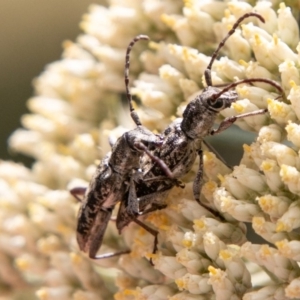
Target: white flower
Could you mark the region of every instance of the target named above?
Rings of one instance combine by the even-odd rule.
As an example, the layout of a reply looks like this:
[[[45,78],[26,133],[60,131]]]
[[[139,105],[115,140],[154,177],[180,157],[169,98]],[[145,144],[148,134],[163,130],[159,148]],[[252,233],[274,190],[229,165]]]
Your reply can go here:
[[[299,298],[299,213],[300,171],[299,144],[300,94],[298,65],[299,59],[299,31],[297,22],[291,13],[297,13],[296,2],[291,1],[294,10],[277,1],[258,1],[253,8],[253,1],[226,1],[114,0],[106,7],[92,5],[80,24],[84,32],[75,42],[65,41],[62,59],[46,67],[45,71],[34,81],[35,96],[27,102],[31,113],[22,117],[23,129],[19,129],[11,136],[9,143],[12,150],[31,156],[36,160],[31,169],[9,162],[0,162],[0,293],[5,290],[7,297],[14,298],[16,289],[28,294],[28,298],[51,299],[97,299],[144,300],[168,299],[172,300],[217,299],[276,299]],[[131,249],[130,254],[99,261],[91,260],[78,250],[75,236],[77,211],[80,205],[69,193],[70,187],[86,186],[92,176],[99,160],[108,154],[114,141],[133,125],[127,110],[123,110],[121,99],[125,90],[123,74],[125,51],[129,41],[137,34],[148,34],[152,41],[148,43],[138,43],[132,50],[130,72],[130,90],[139,100],[134,105],[144,126],[152,130],[163,131],[176,116],[180,117],[189,101],[199,94],[206,84],[203,76],[211,54],[239,17],[255,10],[265,18],[265,24],[256,18],[247,19],[226,42],[221,54],[212,67],[212,80],[214,85],[226,85],[239,79],[260,77],[276,80],[286,93],[280,96],[272,85],[259,82],[237,86],[239,101],[221,113],[218,122],[227,117],[268,107],[269,113],[246,118],[236,122],[240,127],[257,133],[258,139],[250,145],[244,145],[244,154],[239,166],[235,166],[232,170],[221,162],[215,154],[204,148],[204,181],[200,200],[217,212],[213,214],[196,202],[193,195],[193,181],[198,170],[199,160],[192,168],[191,172],[182,178],[186,188],[174,187],[165,201],[167,209],[146,215],[142,221],[158,231],[158,253],[152,254],[154,236],[132,223],[119,235],[113,222],[109,222],[100,253]],[[256,244],[246,234],[245,222],[250,223],[256,233],[272,245]],[[151,257],[154,267],[148,261]]]

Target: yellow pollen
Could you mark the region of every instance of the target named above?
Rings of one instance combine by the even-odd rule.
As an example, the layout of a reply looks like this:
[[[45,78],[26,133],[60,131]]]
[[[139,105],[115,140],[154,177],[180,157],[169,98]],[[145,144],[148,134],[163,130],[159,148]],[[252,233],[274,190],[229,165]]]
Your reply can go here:
[[[278,221],[276,225],[276,232],[280,232],[287,231],[288,227],[287,226],[284,222],[280,221]]]
[[[24,271],[28,270],[30,265],[28,261],[28,260],[21,258],[17,258],[15,261],[16,266],[21,270]]]
[[[63,235],[71,233],[71,232],[70,228],[65,225],[61,223],[57,225],[57,229],[59,233],[63,234]]]
[[[219,254],[219,257],[223,260],[230,260],[232,257],[231,253],[227,250],[221,250]]]
[[[293,252],[294,251],[290,248],[289,241],[286,239],[279,241],[275,243],[276,246],[281,253],[287,257],[291,256]]]
[[[239,85],[236,89],[237,92],[240,96],[241,97],[247,98],[249,95],[249,91],[246,87],[240,86]]]
[[[219,179],[221,183],[224,183],[225,179],[225,177],[223,175],[219,174],[218,174],[217,178]]]
[[[71,255],[70,256],[72,263],[73,263],[77,265],[79,265],[82,261],[82,257],[79,255],[73,252],[69,254]]]
[[[151,41],[149,43],[149,48],[153,49],[154,50],[158,50],[160,46],[159,45],[158,43]]]
[[[283,9],[282,10],[286,8],[286,6],[284,2],[281,2],[279,6],[281,8],[279,9]]]
[[[177,117],[173,115],[170,117],[170,121],[173,122]]]
[[[261,247],[262,254],[266,256],[270,256],[272,254],[269,247],[270,246],[264,245]]]
[[[271,208],[269,199],[266,197],[263,196],[259,198],[258,199],[259,204],[265,212],[269,210],[271,209],[269,208]]]
[[[131,296],[138,297],[140,293],[139,292],[139,291],[127,289],[124,290],[120,292],[117,292],[114,296],[114,300],[124,300],[128,299],[128,296]]]
[[[205,188],[211,192],[213,192],[217,187],[217,186],[216,182],[212,181],[209,181],[205,184]],[[220,174],[218,174],[218,176],[223,176]]]
[[[247,68],[249,65],[247,62],[241,59],[238,61],[239,64]]]
[[[231,14],[229,10],[230,9],[225,9],[224,14],[225,18],[229,19],[228,18],[232,15]]]
[[[191,248],[193,245],[193,241],[189,239],[183,239],[182,241],[182,245],[186,248]]]
[[[185,47],[183,47],[182,52],[182,56],[185,61],[189,60],[190,56],[190,54],[187,48]]]
[[[231,200],[229,197],[223,196],[222,198],[221,196],[222,207],[225,208],[230,206]]]
[[[273,34],[273,41],[276,46],[278,45],[278,36],[275,34]]]
[[[162,14],[161,17],[162,22],[164,22],[167,26],[171,27],[175,25],[175,19],[172,17],[166,14]]]
[[[94,164],[97,165],[101,164],[100,163],[100,160],[98,159],[96,160],[95,160]]]
[[[59,144],[57,148],[58,152],[63,155],[67,155],[66,156],[71,154],[70,148],[62,144]]]
[[[255,34],[254,37],[256,44],[256,45],[260,45],[261,44],[261,40],[258,34]]]
[[[288,67],[291,68],[295,66],[295,63],[292,61],[288,61],[287,64]]]
[[[264,171],[269,172],[274,170],[274,163],[272,163],[272,162],[268,160],[267,162],[266,160],[262,162],[260,167],[262,171]]]
[[[182,279],[178,278],[180,279],[176,279],[175,282],[176,284],[179,289],[179,290],[183,290],[186,289],[186,281]]]
[[[212,266],[210,266],[209,265],[208,270],[211,274],[212,275],[217,275],[217,269]]]
[[[159,228],[164,229],[169,227],[170,225],[169,218],[165,213],[157,211],[157,212],[151,214],[147,217],[147,221],[151,222],[154,225]]]
[[[283,240],[276,242],[275,243],[276,247],[280,250],[282,250],[287,246],[288,242],[285,238],[284,240]]]
[[[143,247],[143,245],[141,246],[133,247],[131,250],[131,252],[129,254],[131,258],[140,258],[141,256],[140,252],[136,249],[138,249],[142,247]],[[137,240],[134,240],[134,244],[136,241]]]
[[[286,183],[289,182],[294,182],[294,183],[298,181],[298,172],[294,167],[290,167],[286,165],[281,165],[280,174],[281,179]]]
[[[284,114],[285,110],[283,105],[284,104],[275,100],[269,99],[267,101],[270,109],[271,109],[273,114],[278,115],[280,115]]]
[[[93,129],[94,130],[90,130],[89,134],[90,132],[91,135],[94,141],[98,141],[99,135],[99,130],[97,129],[98,130]]]
[[[251,146],[247,145],[248,144],[243,144],[243,150],[248,153],[252,152],[251,151]]]
[[[130,296],[132,296],[130,295],[134,296],[138,295],[138,291],[135,290],[125,289],[123,293],[125,294],[123,295]]]
[[[204,151],[204,157],[208,160],[214,160],[212,159],[216,157],[215,156],[212,152],[206,151]]]
[[[252,219],[254,225],[258,227],[261,227],[265,222],[265,220],[261,217],[254,217],[253,220]]]
[[[145,247],[145,243],[140,239],[138,238],[134,238],[134,240],[133,240],[135,245],[140,248],[141,248]],[[138,256],[137,250],[135,254],[135,251],[131,250],[130,254],[132,255],[133,253],[133,257]]]
[[[138,234],[142,236],[145,236],[143,235],[147,234],[147,232],[144,228],[140,227],[138,231]]]
[[[36,292],[37,297],[41,300],[45,300],[49,299],[49,295],[47,290],[43,288],[37,291]]]
[[[290,83],[291,88],[296,88],[297,86],[298,85],[294,82],[296,81],[290,80],[289,85]]]
[[[197,220],[194,220],[194,225],[195,225],[197,229],[201,229],[202,230],[206,228],[206,226],[205,222],[201,219]]]
[[[190,0],[186,0],[182,1],[184,2],[184,4],[185,7],[192,8],[194,5],[194,1]]]
[[[145,256],[149,261],[150,259],[154,260],[159,258],[159,254],[156,254],[148,252],[148,253],[145,254]]]
[[[232,106],[237,113],[243,113],[245,111],[244,106],[240,105],[242,104],[236,103],[232,103]]]
[[[230,24],[228,24],[227,27],[227,31],[230,31],[232,29],[232,25]]]

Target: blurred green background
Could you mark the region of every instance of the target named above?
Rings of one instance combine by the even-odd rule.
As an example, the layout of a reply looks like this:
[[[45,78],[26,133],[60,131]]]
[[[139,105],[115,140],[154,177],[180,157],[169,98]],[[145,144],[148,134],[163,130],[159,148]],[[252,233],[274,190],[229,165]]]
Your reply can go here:
[[[20,126],[20,116],[27,112],[26,103],[27,99],[33,95],[32,80],[39,75],[47,64],[59,59],[62,52],[62,42],[67,39],[74,40],[80,32],[79,23],[83,14],[87,11],[89,4],[94,3],[104,3],[104,0],[93,1],[89,0],[53,0],[49,1],[41,0],[28,0],[24,1],[16,0],[1,0],[0,19],[0,100],[1,105],[0,112],[0,159],[24,160],[14,153],[9,153],[7,146],[7,140],[10,134]],[[31,161],[26,160],[27,164]]]

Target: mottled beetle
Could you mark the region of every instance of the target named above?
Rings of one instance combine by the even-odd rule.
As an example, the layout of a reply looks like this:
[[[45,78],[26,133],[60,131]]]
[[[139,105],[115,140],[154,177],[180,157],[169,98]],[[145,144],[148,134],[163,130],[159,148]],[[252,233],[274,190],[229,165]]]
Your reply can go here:
[[[81,205],[78,216],[77,231],[77,240],[80,250],[87,252],[90,258],[98,259],[108,257],[124,253],[128,253],[128,250],[118,252],[112,254],[96,255],[102,243],[103,237],[115,206],[117,202],[123,199],[129,183],[134,182],[129,178],[133,177],[138,178],[140,170],[140,159],[143,154],[147,155],[150,159],[162,168],[164,176],[169,177],[173,176],[163,161],[155,157],[150,150],[155,147],[159,148],[163,142],[162,138],[143,127],[132,105],[132,98],[128,87],[129,79],[129,58],[132,47],[138,40],[148,40],[148,36],[140,35],[132,40],[127,48],[125,62],[125,76],[126,94],[128,99],[131,117],[136,124],[136,128],[125,133],[119,138],[113,146],[110,154],[106,155],[97,168],[95,173],[89,184],[88,188],[75,188],[70,191],[81,203]],[[80,199],[80,195],[84,195],[83,199]],[[145,227],[140,221],[137,222]]]
[[[237,120],[242,118],[266,113],[268,109],[263,109],[227,118],[219,125],[217,129],[213,129],[216,118],[220,111],[231,106],[238,98],[237,92],[230,90],[243,83],[264,82],[270,84],[279,91],[282,96],[285,96],[282,88],[274,81],[262,78],[254,78],[241,80],[233,83],[222,89],[212,86],[211,71],[212,65],[220,50],[224,45],[226,41],[234,32],[239,25],[245,18],[252,17],[256,17],[264,23],[264,19],[258,14],[254,13],[247,13],[238,19],[213,54],[210,62],[205,72],[205,79],[207,86],[202,93],[188,104],[183,114],[183,118],[175,120],[162,134],[163,144],[158,148],[153,151],[154,155],[164,162],[171,171],[173,179],[180,178],[189,172],[193,165],[197,156],[199,156],[199,168],[193,184],[193,193],[196,201],[210,212],[218,216],[209,206],[205,205],[200,202],[200,195],[203,182],[203,154],[201,144],[205,143],[204,138],[210,135],[214,135],[223,131],[233,124]],[[166,207],[165,198],[174,185],[174,181],[165,176],[162,168],[155,162],[144,155],[142,158],[142,175],[139,180],[135,182],[132,176],[129,190],[125,193],[121,202],[116,222],[117,227],[120,233],[124,227],[141,215]],[[153,253],[157,251],[157,237],[158,233],[155,229],[148,230],[149,226],[147,229],[155,238],[154,242]]]

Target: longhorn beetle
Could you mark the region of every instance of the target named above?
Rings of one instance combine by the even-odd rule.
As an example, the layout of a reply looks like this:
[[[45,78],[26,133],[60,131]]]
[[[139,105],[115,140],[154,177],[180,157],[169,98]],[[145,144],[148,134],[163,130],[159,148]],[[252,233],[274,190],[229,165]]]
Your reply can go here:
[[[161,146],[163,142],[162,138],[143,127],[138,116],[133,107],[132,102],[132,97],[128,87],[129,81],[129,75],[130,53],[134,44],[140,40],[148,40],[148,36],[139,35],[132,40],[127,48],[125,60],[125,76],[126,95],[129,103],[130,113],[131,117],[136,124],[136,128],[127,132],[120,137],[113,146],[111,153],[104,158],[99,165],[87,189],[83,188],[75,188],[70,191],[73,196],[82,203],[78,214],[77,233],[77,240],[80,250],[87,252],[90,258],[99,259],[129,252],[128,250],[96,256],[96,254],[102,243],[103,237],[108,223],[111,218],[112,212],[117,202],[124,198],[124,194],[128,188],[127,182],[131,183],[130,177],[138,177],[140,170],[140,159],[143,154],[147,155],[149,158],[163,169],[163,174],[171,180],[172,174],[164,162],[153,155],[150,149]],[[148,228],[143,222],[138,221],[141,226]],[[84,195],[83,200],[80,199],[79,195]]]
[[[154,149],[153,154],[165,163],[172,173],[172,179],[180,178],[189,172],[198,154],[199,158],[199,167],[193,185],[193,193],[196,201],[207,209],[212,214],[217,215],[209,206],[205,205],[200,202],[200,197],[203,181],[203,154],[201,144],[205,143],[204,138],[210,135],[218,134],[226,129],[239,119],[266,113],[268,109],[263,109],[226,118],[219,125],[217,129],[212,129],[216,118],[220,111],[231,106],[231,104],[237,101],[238,97],[237,93],[231,90],[241,83],[266,82],[278,90],[280,94],[284,97],[284,93],[280,85],[271,80],[262,78],[255,78],[240,80],[229,85],[222,89],[212,86],[211,69],[214,61],[218,55],[220,50],[225,44],[226,40],[233,34],[238,26],[245,18],[252,17],[256,17],[264,23],[264,19],[258,13],[247,13],[238,19],[226,36],[221,42],[213,54],[204,74],[207,86],[200,95],[199,95],[189,103],[184,111],[182,119],[177,119],[162,133],[163,143],[161,147]],[[142,174],[139,181],[134,182],[134,177],[131,177],[131,183],[129,188],[121,202],[116,222],[117,227],[120,234],[124,227],[141,215],[166,207],[165,199],[175,182],[166,177],[162,168],[154,161],[143,155],[141,164]],[[158,231],[154,230],[150,232],[154,237],[153,254],[157,249],[157,239]]]

